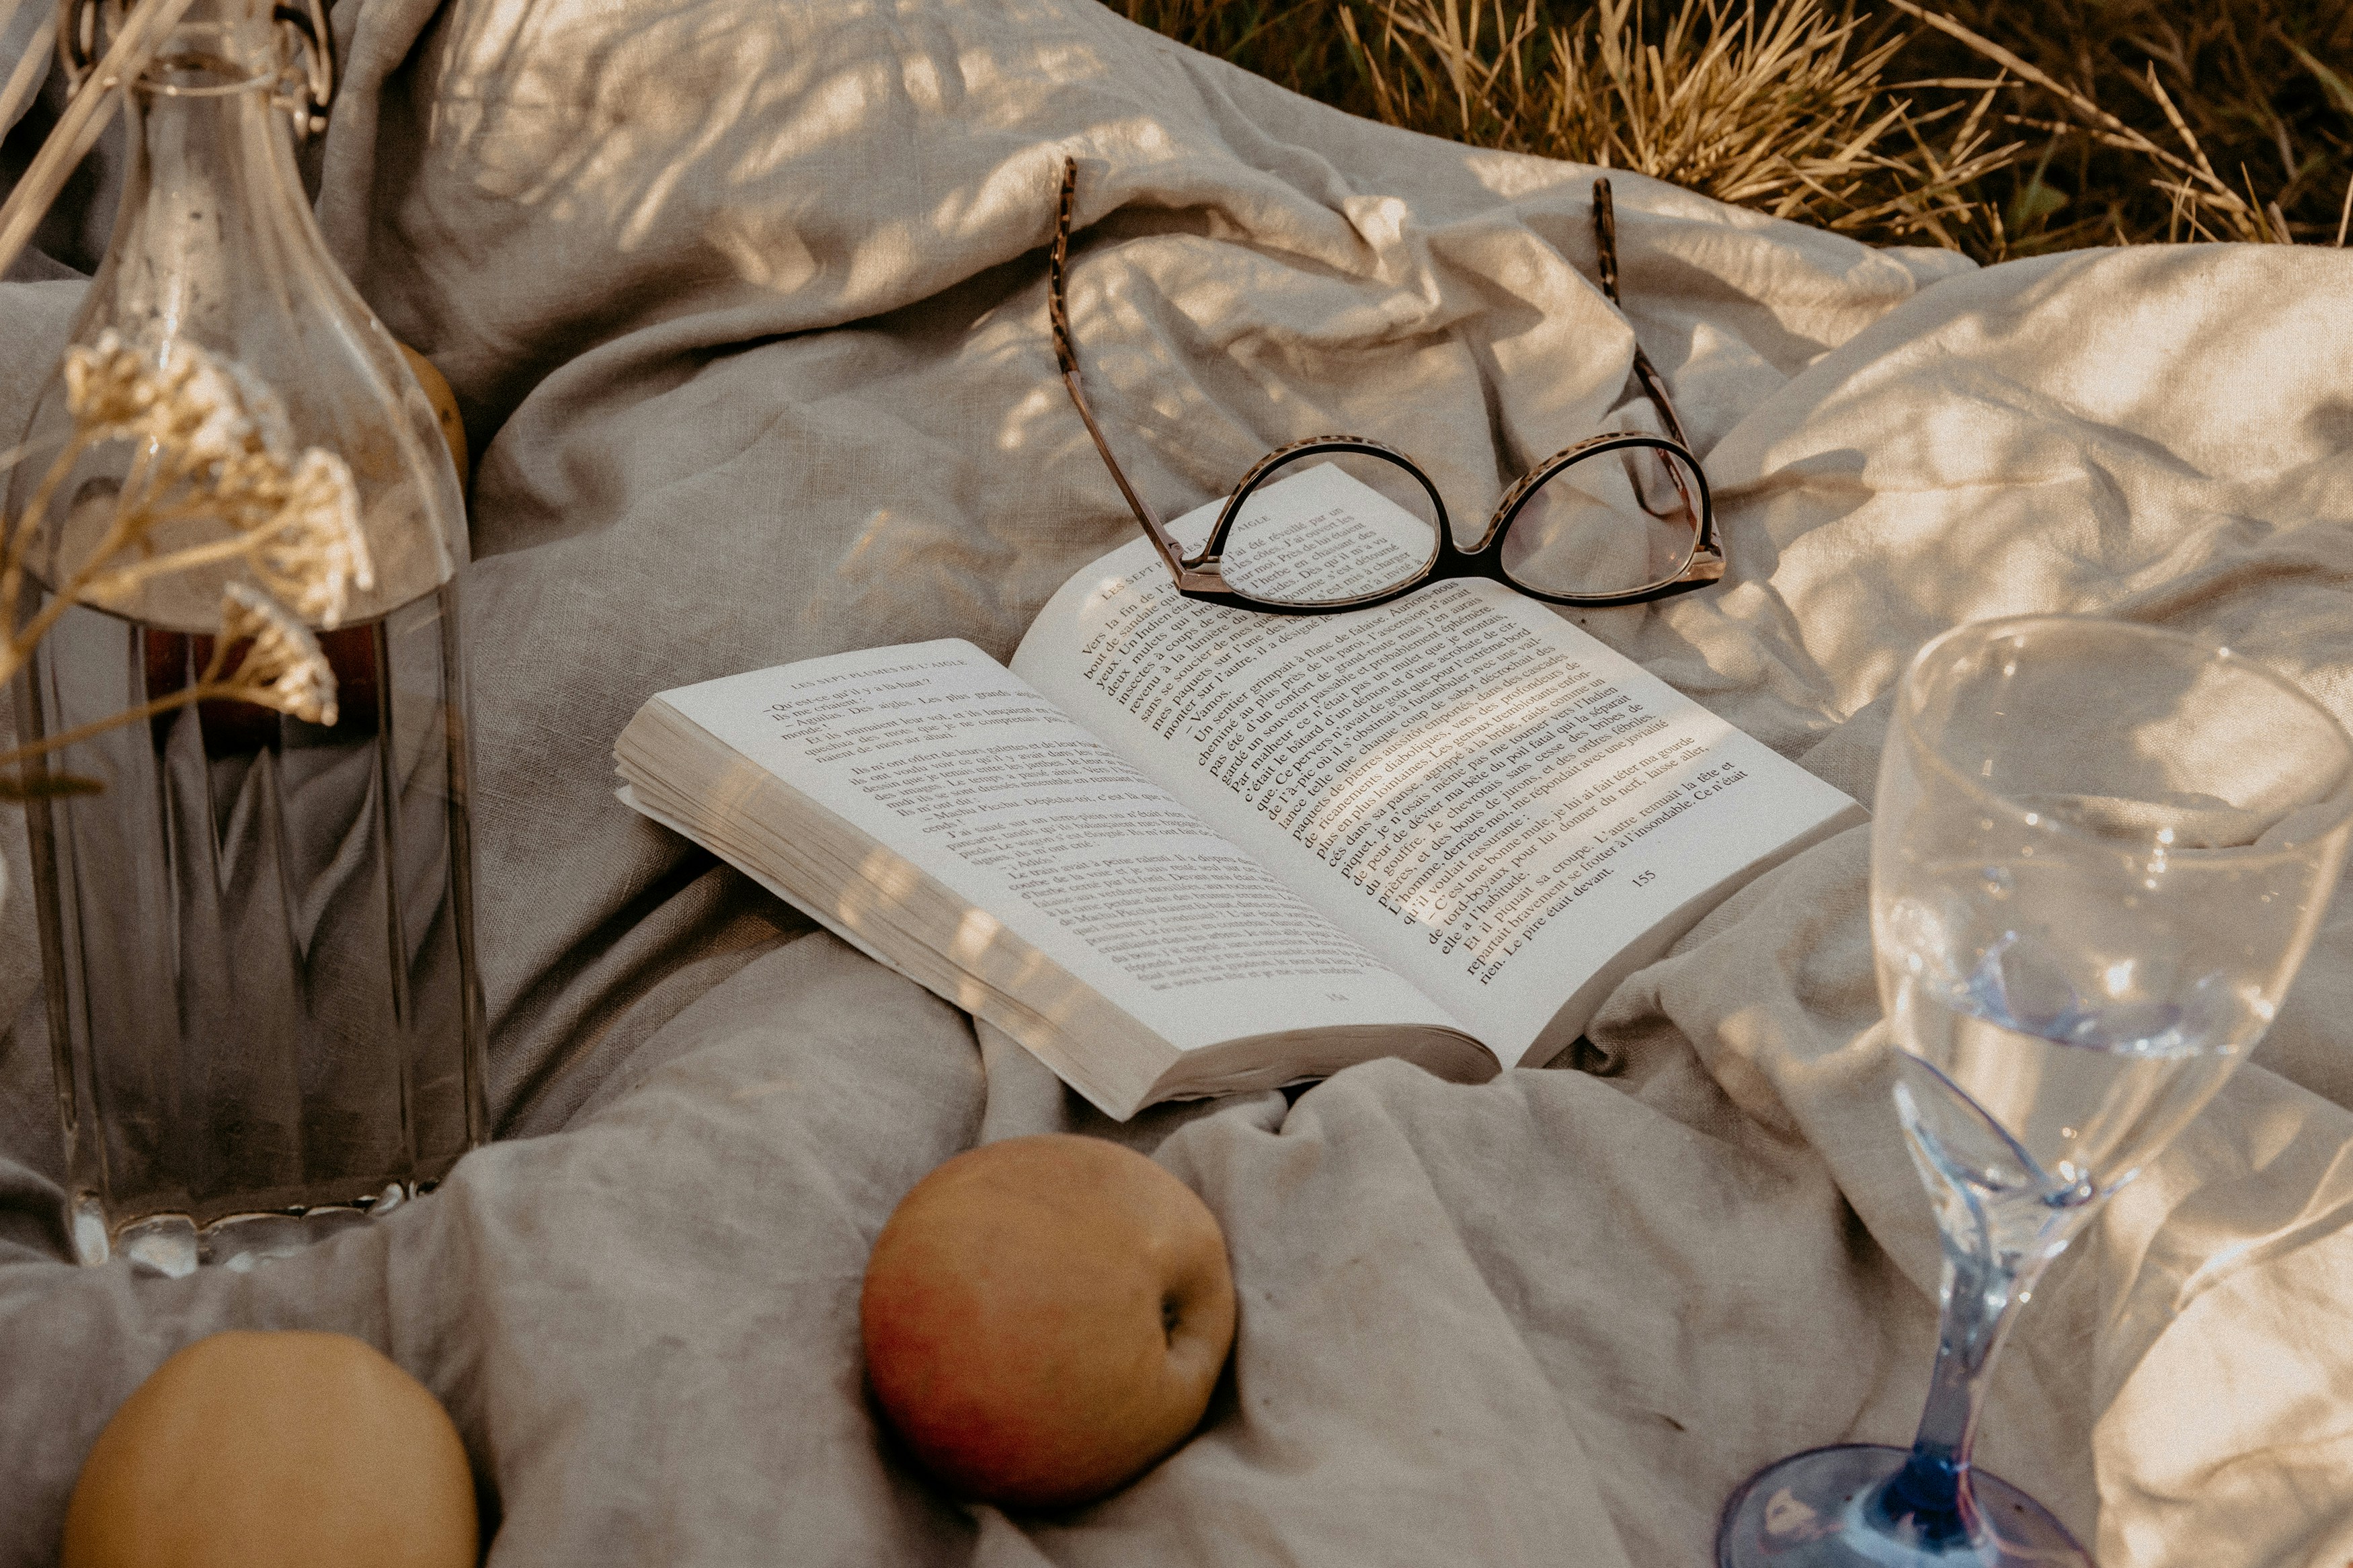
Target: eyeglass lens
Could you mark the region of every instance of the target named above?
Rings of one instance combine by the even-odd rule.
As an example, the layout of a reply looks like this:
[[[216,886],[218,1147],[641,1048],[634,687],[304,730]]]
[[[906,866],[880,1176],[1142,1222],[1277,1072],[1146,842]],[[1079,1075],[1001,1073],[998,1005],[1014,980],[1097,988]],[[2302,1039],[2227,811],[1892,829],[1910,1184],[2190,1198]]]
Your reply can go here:
[[[1377,454],[1312,447],[1272,463],[1241,491],[1219,554],[1226,586],[1265,605],[1314,606],[1344,603],[1410,583],[1427,570],[1438,553],[1441,519],[1427,487],[1406,463]],[[1498,548],[1504,575],[1515,585],[1540,594],[1577,596],[1634,593],[1675,580],[1690,563],[1699,540],[1701,484],[1683,458],[1661,447],[1640,446],[1597,452],[1560,466],[1520,500],[1506,521]]]
[[[1687,568],[1700,539],[1702,483],[1683,458],[1659,447],[1639,446],[1598,452],[1564,465],[1521,501],[1498,545],[1504,574],[1514,584],[1538,593],[1577,595],[1628,594],[1672,581]]]
[[[1376,454],[1311,447],[1269,467],[1243,490],[1222,549],[1222,576],[1229,589],[1275,605],[1324,605],[1357,599],[1412,580],[1427,569],[1437,554],[1440,520],[1426,485],[1408,466]]]

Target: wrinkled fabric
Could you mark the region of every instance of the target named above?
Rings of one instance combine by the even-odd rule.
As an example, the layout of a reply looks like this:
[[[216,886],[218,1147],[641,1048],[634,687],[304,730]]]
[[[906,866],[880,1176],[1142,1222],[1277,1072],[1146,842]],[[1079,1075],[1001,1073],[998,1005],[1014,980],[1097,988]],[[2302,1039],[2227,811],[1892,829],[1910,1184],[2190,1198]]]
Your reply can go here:
[[[1638,333],[1706,458],[1732,570],[1715,590],[1579,620],[1715,710],[1868,802],[1892,684],[1913,649],[1951,624],[2020,610],[2097,611],[2229,642],[2353,718],[2353,259],[2341,251],[2211,246],[2088,252],[1978,270],[1950,254],[1872,248],[1616,174],[1626,316],[1595,288],[1587,168],[1468,149],[1349,119],[1129,26],[1090,0],[367,1],[337,9],[349,77],[322,158],[322,226],[383,321],[449,375],[480,458],[462,606],[473,680],[479,917],[499,1134],[430,1197],[295,1258],[174,1281],[63,1264],[58,1142],[20,846],[0,924],[0,1565],[48,1563],[77,1468],[114,1406],[173,1349],[225,1326],[337,1328],[382,1347],[450,1407],[496,1511],[493,1563],[1690,1563],[1706,1561],[1722,1498],[1757,1465],[1817,1443],[1907,1440],[1934,1353],[1936,1237],[1896,1129],[1865,915],[1867,834],[1824,843],[1736,895],[1607,1005],[1577,1064],[1461,1088],[1378,1061],[1314,1087],[1101,1121],[1010,1044],[845,947],[611,798],[609,742],[654,689],[849,647],[958,635],[1006,656],[1049,593],[1134,528],[1060,386],[1046,325],[1044,251],[1062,156],[1082,160],[1071,318],[1095,403],[1144,491],[1169,515],[1210,498],[1272,445],[1345,429],[1414,451],[1461,517],[1482,516],[1526,465],[1588,433],[1620,395]],[[2038,1495],[2113,1568],[2341,1561],[2353,1551],[2353,910],[2334,916],[2254,1061],[2052,1270],[1996,1369],[1978,1458]],[[1059,1126],[1147,1148],[1202,1194],[1225,1226],[1241,1305],[1236,1354],[1198,1437],[1126,1491],[1067,1514],[1011,1517],[935,1491],[881,1435],[861,1391],[855,1306],[867,1247],[901,1194],[974,1142]],[[0,426],[16,427],[62,334],[74,285],[0,286]]]

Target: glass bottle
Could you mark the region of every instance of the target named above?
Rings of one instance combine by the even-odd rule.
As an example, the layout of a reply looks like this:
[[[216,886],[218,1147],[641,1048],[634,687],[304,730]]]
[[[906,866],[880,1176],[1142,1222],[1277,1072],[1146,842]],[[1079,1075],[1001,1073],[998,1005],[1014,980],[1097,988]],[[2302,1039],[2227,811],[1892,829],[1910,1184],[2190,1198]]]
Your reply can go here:
[[[194,348],[228,374],[258,428],[290,454],[319,447],[347,466],[365,559],[332,607],[291,598],[336,677],[335,710],[313,722],[256,702],[206,700],[62,745],[37,765],[98,792],[35,794],[27,811],[77,1257],[92,1264],[120,1253],[169,1274],[281,1250],[426,1190],[485,1134],[483,1016],[471,944],[464,694],[452,577],[468,554],[462,494],[432,412],[389,337],[329,258],[296,171],[287,84],[297,80],[270,0],[197,0],[124,97],[130,167],[110,247],[70,337],[82,349],[128,348],[147,367],[186,366]],[[273,588],[253,560],[235,558],[73,595],[18,679],[20,739],[47,738],[185,690],[256,644],[220,646],[224,593]],[[33,519],[16,623],[23,627],[74,580],[155,450],[120,439],[85,451]],[[74,427],[62,371],[37,403],[9,487],[8,515],[23,516]],[[236,538],[224,515],[188,514],[157,527],[156,551]]]

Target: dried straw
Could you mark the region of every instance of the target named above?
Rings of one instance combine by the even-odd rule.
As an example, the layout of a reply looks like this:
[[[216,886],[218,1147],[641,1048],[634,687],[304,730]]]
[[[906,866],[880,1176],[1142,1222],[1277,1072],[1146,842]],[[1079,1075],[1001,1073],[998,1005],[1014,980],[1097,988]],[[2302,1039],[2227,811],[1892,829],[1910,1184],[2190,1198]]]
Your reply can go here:
[[[2073,246],[2173,238],[2342,241],[2353,224],[2353,71],[2326,63],[2353,58],[2353,5],[2340,0],[2217,0],[2189,9],[2161,0],[1106,0],[1133,18],[1345,110],[1475,143],[1634,169],[1717,196],[1879,242],[1930,240],[1989,258]]]

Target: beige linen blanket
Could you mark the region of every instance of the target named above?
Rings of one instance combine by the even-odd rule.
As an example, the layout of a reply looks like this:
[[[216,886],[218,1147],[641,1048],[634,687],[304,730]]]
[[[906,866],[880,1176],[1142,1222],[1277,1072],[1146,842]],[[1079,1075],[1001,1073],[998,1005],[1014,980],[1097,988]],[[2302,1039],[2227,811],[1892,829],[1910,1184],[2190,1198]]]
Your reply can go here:
[[[1587,168],[1472,151],[1347,119],[1154,37],[1083,0],[369,0],[339,9],[351,77],[323,156],[324,226],[384,321],[449,374],[481,456],[465,611],[474,683],[480,911],[500,1135],[428,1200],[299,1258],[174,1282],[59,1263],[58,1148],[18,835],[0,967],[20,1021],[0,1045],[0,1565],[48,1563],[76,1468],[114,1405],[174,1347],[226,1325],[339,1328],[381,1345],[449,1405],[498,1510],[493,1563],[1701,1564],[1723,1495],[1760,1462],[1841,1437],[1905,1441],[1930,1369],[1938,1251],[1894,1125],[1864,917],[1865,836],[1828,842],[1739,895],[1609,1002],[1577,1064],[1461,1088],[1378,1062],[1313,1089],[1100,1123],[1023,1056],[613,801],[607,748],[653,689],[849,647],[959,634],[1004,655],[1051,589],[1133,528],[1055,377],[1042,258],[1061,157],[1082,160],[1072,308],[1093,388],[1150,496],[1170,513],[1207,500],[1271,444],[1342,428],[1410,447],[1462,515],[1481,515],[1522,465],[1588,433],[1622,390],[1632,339],[1593,285]],[[1720,588],[1586,624],[1712,709],[1868,801],[1890,684],[1921,641],[1959,620],[2027,609],[2098,611],[2228,641],[2353,716],[2353,254],[2217,246],[2087,253],[1978,270],[1945,253],[1875,250],[1622,174],[1616,180],[1629,314],[1705,453],[1733,567]],[[2256,1058],[2038,1289],[1997,1375],[1979,1458],[2042,1496],[2114,1568],[2346,1563],[2353,1548],[2353,910],[2332,923]],[[943,1497],[895,1459],[861,1394],[854,1310],[868,1245],[902,1192],[976,1140],[1065,1124],[1137,1142],[1202,1193],[1226,1226],[1242,1307],[1235,1362],[1198,1438],[1124,1493],[1068,1515],[1013,1518]],[[18,421],[79,286],[0,286],[0,417]]]

